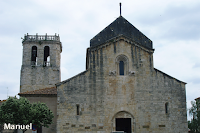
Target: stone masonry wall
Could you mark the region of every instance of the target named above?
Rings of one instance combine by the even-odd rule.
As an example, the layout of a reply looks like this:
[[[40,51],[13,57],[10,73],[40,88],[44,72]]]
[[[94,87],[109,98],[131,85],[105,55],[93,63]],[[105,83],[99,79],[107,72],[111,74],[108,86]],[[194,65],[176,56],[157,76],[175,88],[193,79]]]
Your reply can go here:
[[[156,133],[187,133],[187,127],[186,104],[185,83],[177,80],[158,70],[153,68],[153,50],[149,50],[141,47],[136,44],[129,41],[125,37],[121,37],[96,48],[90,49],[89,56],[89,69],[67,80],[57,84],[58,97],[57,98],[58,102],[57,111],[58,116],[57,123],[57,132],[60,133],[108,133],[116,130],[115,118],[131,118],[131,123],[132,133],[147,133],[151,132]],[[126,60],[125,67],[125,75],[119,75],[118,59]],[[77,104],[80,108],[80,114],[77,116]],[[168,105],[168,112],[166,113],[165,108],[166,102]]]
[[[23,60],[21,69],[20,88],[20,92],[30,91],[44,88],[48,87],[52,87],[57,83],[61,81],[60,70],[60,56],[61,50],[60,43],[58,43],[51,41],[42,41],[42,43],[37,42],[32,41],[34,42],[27,42],[23,43]],[[50,50],[50,66],[44,66],[44,48],[45,46],[49,46]],[[31,54],[32,46],[36,46],[37,48],[37,62],[36,66],[32,66],[31,63]]]

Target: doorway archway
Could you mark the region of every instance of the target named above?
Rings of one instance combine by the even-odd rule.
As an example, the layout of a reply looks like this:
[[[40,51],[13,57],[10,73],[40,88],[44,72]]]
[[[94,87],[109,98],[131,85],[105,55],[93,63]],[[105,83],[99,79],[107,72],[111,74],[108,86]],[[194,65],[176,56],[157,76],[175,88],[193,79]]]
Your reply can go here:
[[[113,116],[112,121],[112,131],[123,131],[127,133],[135,133],[135,126],[136,128],[135,120],[132,114],[126,111],[120,111],[118,112]]]

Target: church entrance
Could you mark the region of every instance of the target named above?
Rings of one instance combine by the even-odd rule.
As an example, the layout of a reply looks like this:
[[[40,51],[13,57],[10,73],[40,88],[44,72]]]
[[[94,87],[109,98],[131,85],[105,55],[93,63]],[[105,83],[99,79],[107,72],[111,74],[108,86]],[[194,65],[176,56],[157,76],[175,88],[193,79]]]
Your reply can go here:
[[[123,131],[127,133],[131,133],[131,118],[116,118],[116,131]]]

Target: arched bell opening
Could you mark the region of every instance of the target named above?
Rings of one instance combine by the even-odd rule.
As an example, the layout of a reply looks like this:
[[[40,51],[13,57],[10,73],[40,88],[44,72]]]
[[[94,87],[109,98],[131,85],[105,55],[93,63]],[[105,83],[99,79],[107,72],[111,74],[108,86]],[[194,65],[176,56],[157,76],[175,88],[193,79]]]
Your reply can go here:
[[[49,46],[45,46],[44,49],[44,66],[50,66],[50,50]]]
[[[36,46],[32,46],[31,55],[31,64],[32,66],[36,66],[37,64],[37,47]]]

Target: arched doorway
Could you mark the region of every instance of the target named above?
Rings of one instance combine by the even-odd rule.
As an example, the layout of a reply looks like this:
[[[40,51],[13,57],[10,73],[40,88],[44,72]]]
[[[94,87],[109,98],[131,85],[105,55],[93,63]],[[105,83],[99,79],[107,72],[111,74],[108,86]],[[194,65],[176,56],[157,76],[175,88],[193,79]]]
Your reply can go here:
[[[118,112],[113,116],[112,121],[112,131],[123,131],[127,133],[135,133],[135,120],[132,114],[126,111],[121,111],[119,112]]]

